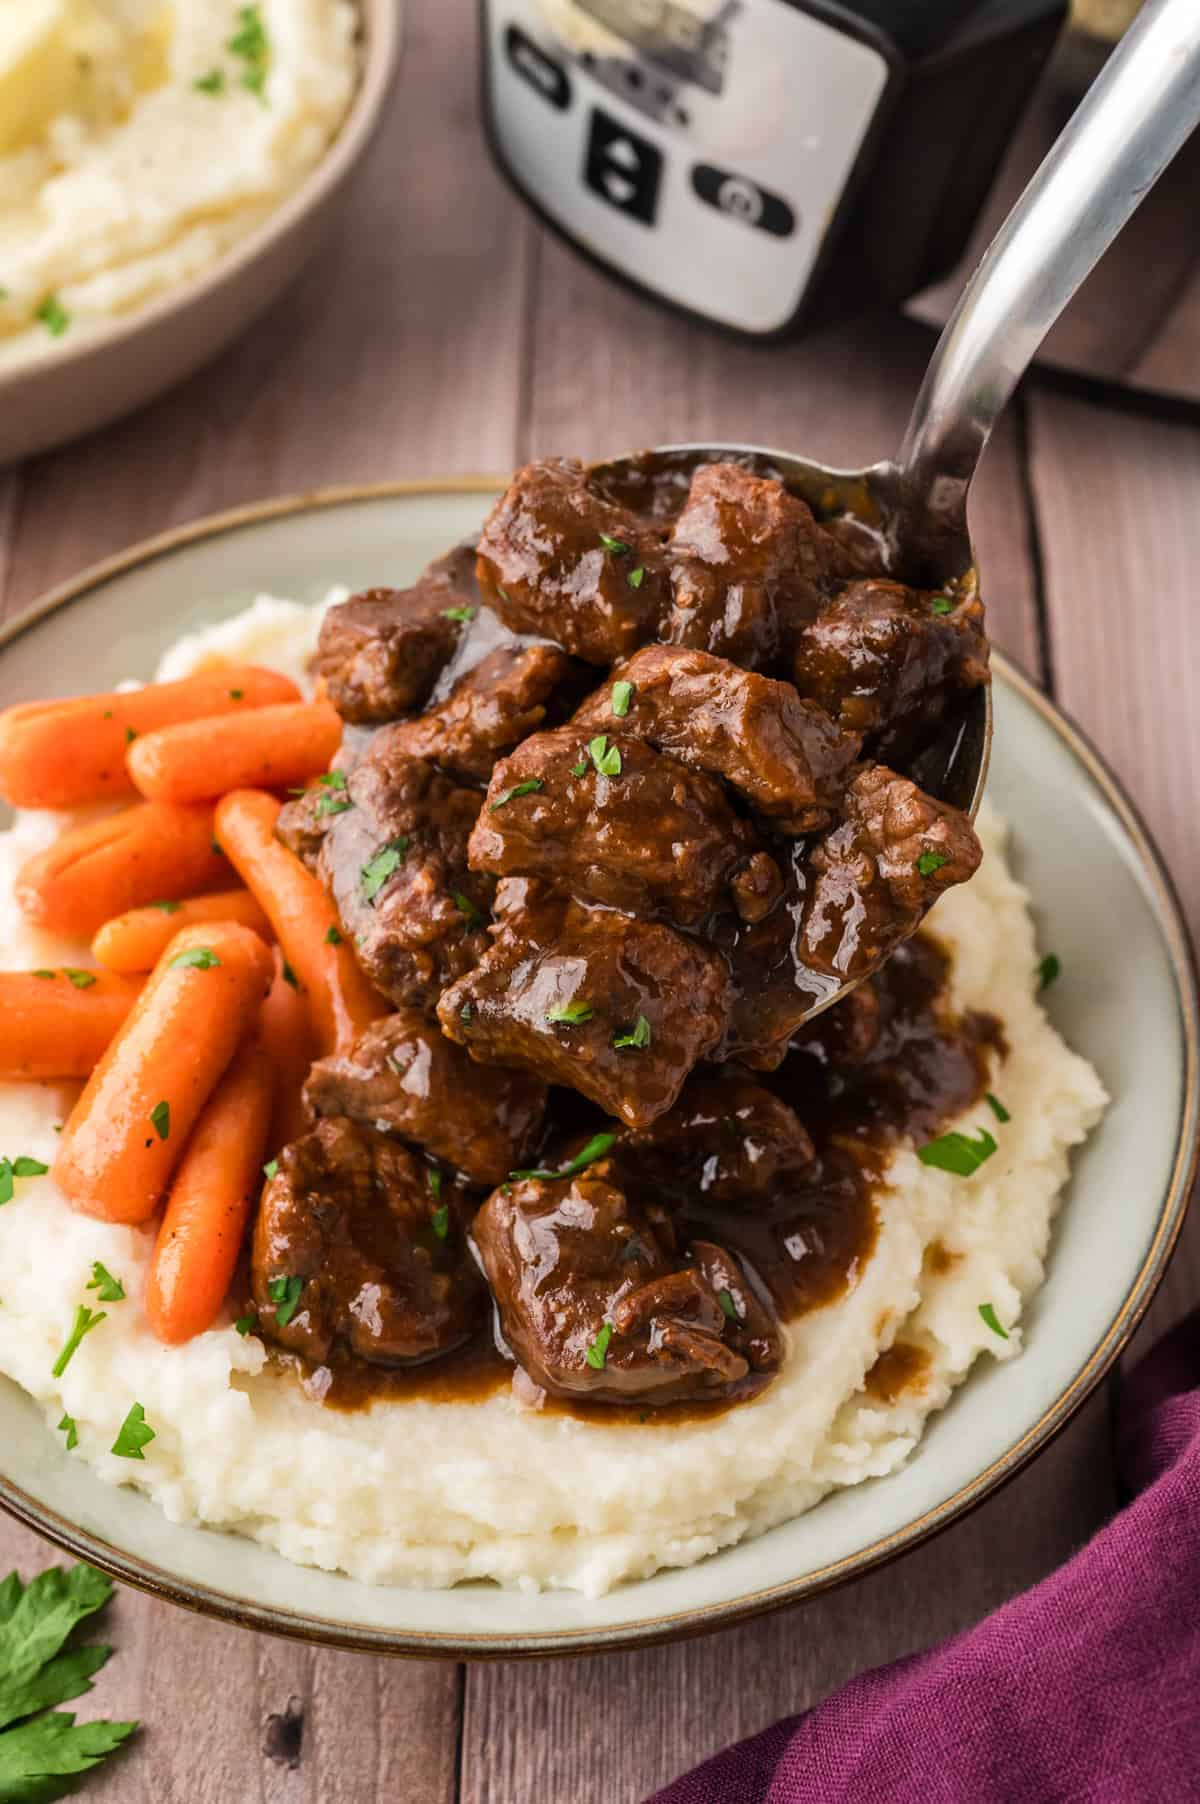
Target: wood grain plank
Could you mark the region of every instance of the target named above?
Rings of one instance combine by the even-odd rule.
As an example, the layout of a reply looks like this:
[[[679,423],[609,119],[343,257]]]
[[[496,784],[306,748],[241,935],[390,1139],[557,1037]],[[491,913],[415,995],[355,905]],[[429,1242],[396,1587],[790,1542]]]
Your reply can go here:
[[[1195,545],[1200,506],[1200,427],[1105,409],[1049,392],[1035,392],[1031,405],[1032,472],[1044,559],[1048,614],[1060,701],[1090,734],[1128,787],[1172,870],[1194,936],[1200,931],[1200,849],[1196,801],[1200,788],[1200,612],[1196,604]],[[1167,1278],[1137,1341],[1141,1348],[1200,1298],[1200,1216],[1194,1210]]]
[[[512,462],[532,226],[496,173],[483,146],[476,116],[473,11],[417,0],[407,8],[401,77],[381,132],[328,244],[275,311],[221,358],[165,398],[110,429],[25,465],[22,504],[0,602],[8,614],[93,560],[185,519],[263,496],[330,484],[404,476],[503,470]]]

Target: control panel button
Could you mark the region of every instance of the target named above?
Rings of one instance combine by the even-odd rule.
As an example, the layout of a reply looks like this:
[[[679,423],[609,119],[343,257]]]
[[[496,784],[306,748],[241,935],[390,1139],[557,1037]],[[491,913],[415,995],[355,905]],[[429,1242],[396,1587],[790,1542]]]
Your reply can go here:
[[[653,143],[628,129],[623,123],[596,107],[591,116],[584,175],[587,187],[620,211],[649,225],[654,223],[657,207],[663,164],[662,154]]]
[[[565,70],[516,25],[510,24],[505,34],[506,54],[511,65],[535,91],[558,110],[567,110],[571,96],[570,84]]]
[[[783,199],[742,176],[705,164],[698,164],[691,171],[692,187],[702,200],[728,216],[778,237],[787,237],[795,230],[796,220],[792,208]]]

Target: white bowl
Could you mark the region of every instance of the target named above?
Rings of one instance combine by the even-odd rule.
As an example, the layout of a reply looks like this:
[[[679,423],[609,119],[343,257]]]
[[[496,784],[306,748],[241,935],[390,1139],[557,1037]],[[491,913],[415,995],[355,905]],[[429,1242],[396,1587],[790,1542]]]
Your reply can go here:
[[[358,0],[362,18],[360,80],[346,120],[317,165],[268,218],[202,275],[54,350],[52,354],[0,374],[0,465],[61,444],[127,414],[201,367],[271,306],[312,255],[331,221],[338,198],[372,139],[398,62],[400,34],[400,0]]]
[[[1122,790],[1078,732],[1006,660],[996,659],[996,732],[988,790],[1012,823],[1016,869],[1034,895],[1042,945],[1062,956],[1062,977],[1045,1000],[1068,1041],[1098,1066],[1114,1104],[1079,1156],[1052,1243],[1047,1280],[1024,1316],[1026,1346],[1017,1360],[983,1364],[930,1425],[909,1463],[895,1474],[833,1494],[807,1515],[685,1570],[667,1571],[593,1601],[559,1591],[527,1596],[479,1585],[441,1591],[368,1587],[336,1574],[297,1567],[249,1540],[171,1523],[135,1491],[112,1489],[65,1452],[30,1399],[0,1379],[0,1505],[67,1550],[154,1594],[249,1626],[364,1651],[475,1657],[597,1651],[722,1626],[777,1604],[794,1602],[893,1557],[962,1515],[1046,1445],[1112,1364],[1147,1307],[1178,1234],[1197,1160],[1199,1055],[1196,979],[1178,907],[1156,851]],[[149,675],[162,651],[183,632],[244,606],[259,589],[316,600],[337,580],[356,586],[410,580],[429,559],[476,529],[497,485],[462,482],[341,492],[241,510],[178,531],[99,567],[44,601],[0,636],[0,697],[5,703],[46,693],[95,689],[132,674]]]

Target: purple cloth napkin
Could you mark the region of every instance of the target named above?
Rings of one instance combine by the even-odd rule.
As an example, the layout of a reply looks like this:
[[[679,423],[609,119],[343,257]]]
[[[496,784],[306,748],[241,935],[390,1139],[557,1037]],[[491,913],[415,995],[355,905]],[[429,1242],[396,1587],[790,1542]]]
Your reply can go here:
[[[657,1794],[651,1804],[1020,1804],[1178,1804],[1200,1799],[1200,1318],[1198,1313],[1180,1325],[1135,1369],[1122,1398],[1119,1455],[1122,1475],[1137,1497],[1066,1566],[974,1627],[938,1647],[858,1677],[821,1705],[725,1751]]]

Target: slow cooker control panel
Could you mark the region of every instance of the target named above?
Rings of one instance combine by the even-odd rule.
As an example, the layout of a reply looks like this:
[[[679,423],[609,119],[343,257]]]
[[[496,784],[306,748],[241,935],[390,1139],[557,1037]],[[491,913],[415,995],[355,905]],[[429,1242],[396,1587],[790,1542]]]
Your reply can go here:
[[[800,304],[889,83],[889,62],[878,46],[780,0],[485,0],[487,101],[496,148],[519,186],[565,234],[618,272],[664,298],[745,332],[769,333],[787,326]]]

